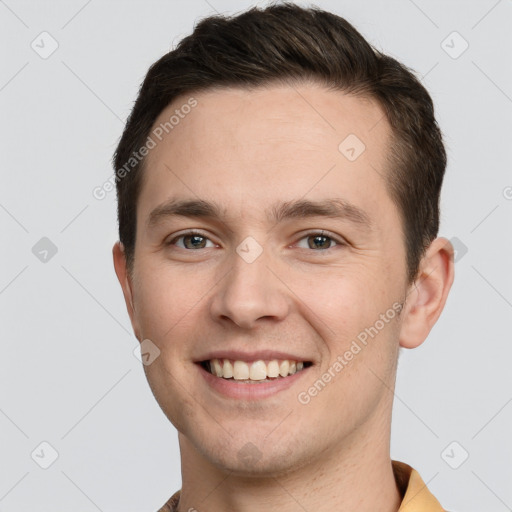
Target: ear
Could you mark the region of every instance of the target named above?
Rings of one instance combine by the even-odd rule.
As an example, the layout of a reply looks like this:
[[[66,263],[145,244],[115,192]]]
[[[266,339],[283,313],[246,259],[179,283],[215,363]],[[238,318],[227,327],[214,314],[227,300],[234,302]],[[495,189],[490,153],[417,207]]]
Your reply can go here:
[[[122,243],[118,241],[113,245],[113,259],[115,271],[123,292],[124,297],[127,309],[135,335],[139,341],[141,341],[140,332],[133,301],[133,289],[131,279],[127,267],[126,257],[124,247]]]
[[[443,309],[454,278],[454,249],[450,241],[445,238],[436,238],[430,245],[421,261],[418,276],[414,283],[410,286],[402,314],[402,322],[399,340],[400,346],[406,348],[415,348],[421,345],[438,319]]]

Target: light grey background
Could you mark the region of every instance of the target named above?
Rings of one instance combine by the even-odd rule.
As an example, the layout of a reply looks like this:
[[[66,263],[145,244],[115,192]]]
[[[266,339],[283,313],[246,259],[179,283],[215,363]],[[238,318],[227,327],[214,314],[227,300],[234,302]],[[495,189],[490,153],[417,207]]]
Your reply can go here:
[[[133,353],[138,344],[132,332],[112,263],[111,248],[117,237],[114,191],[100,202],[91,192],[111,176],[110,160],[147,67],[191,31],[195,20],[217,11],[234,13],[254,3],[248,1],[208,0],[168,1],[47,1],[0,0],[0,120],[1,156],[0,225],[3,240],[0,273],[0,511],[156,511],[181,484],[176,432],[152,397],[140,363]],[[512,0],[450,1],[398,0],[390,2],[318,0],[315,4],[344,16],[374,44],[416,70],[433,96],[450,157],[442,199],[442,236],[457,238],[456,279],[444,313],[423,347],[403,353],[399,364],[392,433],[392,457],[413,465],[446,509],[467,512],[512,510],[512,386],[510,366],[512,358],[512,177],[511,166],[512,76]],[[59,456],[46,470],[39,466],[52,462],[52,448],[40,444],[47,441]],[[49,252],[44,236],[52,241],[58,253]],[[59,44],[54,54],[46,55],[54,40]]]

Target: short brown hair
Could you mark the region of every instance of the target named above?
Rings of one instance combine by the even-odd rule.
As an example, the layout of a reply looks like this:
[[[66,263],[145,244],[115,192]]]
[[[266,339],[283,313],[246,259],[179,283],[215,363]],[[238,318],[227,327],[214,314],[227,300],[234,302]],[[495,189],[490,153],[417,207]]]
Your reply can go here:
[[[218,15],[201,20],[190,35],[184,38],[176,47],[153,64],[148,71],[113,158],[118,199],[119,237],[124,246],[129,270],[133,267],[136,232],[136,211],[145,159],[136,162],[128,173],[125,164],[144,144],[158,115],[178,96],[216,87],[253,87],[277,81],[287,83],[299,81],[313,81],[342,92],[372,98],[383,108],[392,131],[392,143],[389,151],[387,185],[390,196],[400,212],[405,243],[408,279],[411,283],[417,276],[420,260],[439,230],[439,196],[446,166],[446,155],[431,98],[426,90],[410,69],[372,47],[356,29],[343,18],[317,8],[303,8],[289,2],[263,8],[253,8],[238,15],[229,17]]]

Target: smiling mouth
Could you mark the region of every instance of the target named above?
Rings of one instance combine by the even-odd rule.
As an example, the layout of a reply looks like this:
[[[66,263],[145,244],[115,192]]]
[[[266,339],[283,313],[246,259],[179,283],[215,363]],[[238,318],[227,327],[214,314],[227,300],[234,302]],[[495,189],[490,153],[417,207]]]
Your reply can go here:
[[[270,361],[259,360],[251,362],[247,362],[239,360],[219,359],[214,359],[199,362],[200,366],[213,375],[219,378],[244,383],[257,383],[268,382],[283,379],[298,372],[302,371],[313,364],[308,361],[282,360],[268,360]]]

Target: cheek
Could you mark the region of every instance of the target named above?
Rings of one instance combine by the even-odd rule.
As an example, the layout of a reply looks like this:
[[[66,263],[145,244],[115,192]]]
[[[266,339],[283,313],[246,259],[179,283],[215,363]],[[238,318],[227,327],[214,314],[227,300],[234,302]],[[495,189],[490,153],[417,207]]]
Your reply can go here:
[[[391,274],[384,272],[377,264],[358,268],[331,269],[323,275],[318,274],[305,280],[296,279],[293,289],[299,299],[300,314],[310,323],[321,338],[321,342],[326,353],[322,363],[322,371],[327,371],[338,358],[343,358],[343,371],[336,371],[336,375],[354,372],[354,380],[364,379],[364,366],[370,365],[376,368],[387,365],[398,335],[397,327],[398,323],[399,286]]]
[[[303,313],[325,334],[327,339],[333,338],[344,339],[346,334],[354,334],[354,330],[363,327],[370,322],[374,323],[391,294],[386,283],[376,277],[379,273],[371,268],[360,266],[360,268],[346,266],[346,268],[330,268],[311,274],[305,279],[303,275],[296,275],[291,287],[298,298],[300,303],[304,303]]]
[[[177,330],[181,330],[189,324],[193,324],[195,312],[201,307],[201,299],[205,297],[206,290],[212,287],[207,285],[208,280],[206,276],[197,274],[192,276],[188,273],[181,272],[177,269],[171,269],[164,264],[154,265],[141,265],[141,270],[137,275],[136,286],[134,296],[134,303],[137,316],[145,337],[151,339],[157,343],[160,339],[162,346],[164,341],[173,336]]]

